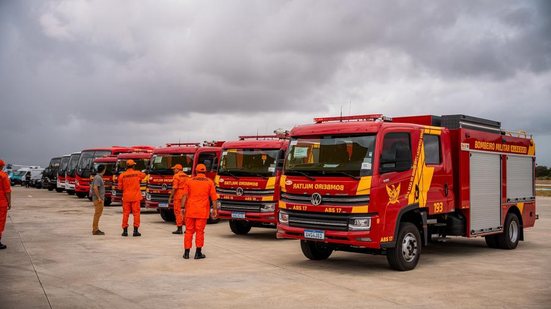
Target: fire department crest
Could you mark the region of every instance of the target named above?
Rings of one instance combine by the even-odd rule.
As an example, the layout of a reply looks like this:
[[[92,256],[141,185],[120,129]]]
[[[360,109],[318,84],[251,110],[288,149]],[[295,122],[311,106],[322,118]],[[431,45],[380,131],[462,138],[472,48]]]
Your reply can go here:
[[[242,196],[244,194],[244,190],[240,187],[239,186],[236,190],[236,195],[238,196]]]
[[[399,201],[398,200],[400,193],[401,184],[398,184],[398,186],[392,185],[389,187],[387,184],[386,188],[389,198],[387,205],[394,204],[398,203]]]

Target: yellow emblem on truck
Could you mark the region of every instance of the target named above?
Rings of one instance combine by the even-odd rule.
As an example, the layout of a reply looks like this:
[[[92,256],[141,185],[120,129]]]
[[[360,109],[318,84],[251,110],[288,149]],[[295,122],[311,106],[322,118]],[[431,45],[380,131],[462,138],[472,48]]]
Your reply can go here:
[[[387,205],[394,204],[398,203],[398,200],[400,192],[401,184],[398,184],[398,186],[393,185],[392,184],[390,188],[387,184],[386,188],[389,198]]]

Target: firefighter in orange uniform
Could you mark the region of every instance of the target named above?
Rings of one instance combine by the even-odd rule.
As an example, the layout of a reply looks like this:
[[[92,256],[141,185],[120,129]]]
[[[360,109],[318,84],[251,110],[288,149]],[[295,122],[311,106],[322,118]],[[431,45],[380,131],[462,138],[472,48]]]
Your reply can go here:
[[[177,230],[171,233],[176,234],[183,234],[182,228],[184,221],[183,215],[181,209],[181,201],[184,194],[184,188],[186,183],[190,177],[183,172],[183,168],[181,164],[177,164],[171,168],[174,170],[174,175],[173,179],[172,190],[169,199],[169,205],[173,200],[173,208],[176,220]]]
[[[7,217],[7,213],[10,208],[11,210],[11,186],[9,178],[7,174],[3,170],[5,163],[3,160],[0,160],[0,241],[4,230]],[[0,242],[0,250],[1,249],[5,249],[8,247]]]
[[[118,176],[118,187],[123,192],[122,198],[123,214],[122,225],[123,231],[122,236],[128,236],[128,219],[131,211],[132,212],[134,220],[133,224],[134,228],[133,236],[141,236],[138,230],[140,223],[140,202],[142,199],[141,191],[140,190],[141,182],[146,176],[144,172],[133,170],[136,164],[134,160],[130,159],[126,162],[127,170]]]
[[[197,175],[186,182],[184,190],[184,196],[180,205],[185,213],[185,222],[186,228],[184,240],[184,259],[189,259],[189,254],[192,244],[193,234],[196,234],[195,242],[196,248],[195,259],[202,259],[206,257],[202,252],[202,248],[204,244],[204,230],[210,213],[211,203],[215,203],[218,198],[213,181],[205,176],[206,166],[203,164],[197,164],[196,169]],[[213,206],[213,217],[217,217],[217,208]]]

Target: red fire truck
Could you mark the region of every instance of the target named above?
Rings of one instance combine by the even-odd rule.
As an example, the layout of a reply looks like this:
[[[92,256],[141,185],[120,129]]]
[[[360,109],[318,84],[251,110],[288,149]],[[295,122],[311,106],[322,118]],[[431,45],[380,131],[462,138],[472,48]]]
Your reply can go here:
[[[227,141],[222,146],[222,154],[220,166],[215,181],[216,187],[219,195],[218,206],[218,215],[220,219],[230,219],[229,225],[232,232],[239,235],[247,234],[252,227],[276,227],[278,213],[277,202],[279,195],[279,184],[285,151],[287,150],[288,142],[285,135],[269,135],[265,136],[240,136],[238,141]]]
[[[93,164],[92,170],[90,178],[90,184],[92,181],[95,174],[96,176],[99,166],[102,165],[106,167],[103,177],[105,189],[105,194],[104,205],[107,206],[111,205],[113,198],[111,192],[113,185],[113,177],[117,160],[117,156],[107,156],[94,159]],[[93,192],[92,191],[92,186],[90,186],[88,197],[91,201]]]
[[[280,184],[282,189],[277,237],[300,239],[302,252],[308,259],[317,260],[326,259],[336,250],[386,255],[391,267],[398,270],[411,270],[418,264],[422,246],[427,245],[432,236],[461,236],[470,238],[484,236],[490,248],[515,249],[519,241],[524,239],[524,228],[533,227],[536,219],[535,186],[535,143],[525,132],[512,133],[502,130],[500,122],[462,115],[400,117],[392,119],[379,115],[364,115],[359,116],[316,118],[314,124],[297,126],[290,133],[291,139]]]
[[[57,172],[56,191],[57,192],[63,192],[65,189],[65,176],[67,169],[68,164],[70,157],[70,155],[64,155],[61,160],[59,168]]]
[[[127,152],[131,152],[134,150],[130,147],[116,146],[111,147],[88,149],[82,150],[80,159],[76,170],[76,174],[75,189],[76,193],[79,198],[84,198],[89,194],[91,169],[92,169],[94,160],[97,158],[107,156],[112,156]]]
[[[76,153],[72,153],[69,159],[65,176],[65,189],[68,195],[74,195],[75,193],[75,182],[76,170],[78,162],[80,158],[81,154],[80,152],[74,152]]]
[[[111,193],[112,197],[112,201],[118,203],[122,202],[122,191],[118,189],[117,183],[118,181],[118,175],[119,175],[126,170],[126,161],[130,159],[134,160],[136,163],[135,170],[146,171],[149,167],[152,154],[154,148],[149,150],[145,149],[137,150],[141,152],[124,153],[117,155],[117,161],[112,179],[113,185]],[[144,197],[145,197],[145,193],[148,176],[142,182],[141,190]],[[145,199],[144,199],[141,206],[144,207],[145,205]]]
[[[206,142],[202,145],[199,143],[174,143],[168,144],[163,148],[158,148],[154,150],[149,169],[149,177],[146,190],[146,208],[157,208],[164,221],[171,222],[175,221],[172,204],[168,204],[168,198],[172,189],[173,171],[171,167],[180,163],[183,167],[183,171],[189,175],[194,175],[194,167],[201,162],[207,166],[207,177],[214,179],[216,175],[218,163],[221,153],[221,146],[223,142],[218,142]]]

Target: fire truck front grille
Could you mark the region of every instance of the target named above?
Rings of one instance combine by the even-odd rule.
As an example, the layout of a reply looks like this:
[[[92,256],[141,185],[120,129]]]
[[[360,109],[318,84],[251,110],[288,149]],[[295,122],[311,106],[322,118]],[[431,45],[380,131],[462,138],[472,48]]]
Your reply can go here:
[[[154,202],[168,202],[168,198],[169,196],[167,194],[163,194],[151,193],[149,194],[151,198],[150,200]]]
[[[147,187],[150,189],[157,190],[165,190],[165,189],[163,189],[163,185],[152,184],[148,184]],[[170,184],[166,184],[166,191],[167,190],[171,190],[172,189],[172,185]]]
[[[289,226],[293,227],[308,228],[326,230],[334,230],[347,231],[350,215],[339,215],[318,213],[298,212],[293,212],[287,211],[289,216]]]
[[[243,190],[243,195],[272,195],[274,194],[274,190],[267,190],[259,189],[261,190],[249,189],[245,189],[247,190]],[[236,195],[236,189],[216,188],[217,193],[224,194]]]
[[[241,201],[228,201],[224,200],[222,201],[221,202],[221,210],[228,211],[232,211],[253,212],[260,212],[260,203]]]
[[[349,196],[327,195],[322,195],[322,200],[320,205],[350,206],[363,205],[369,204],[370,200],[370,196],[368,195]],[[304,195],[283,193],[282,192],[281,197],[282,201],[289,203],[307,204],[311,204],[312,195]]]

